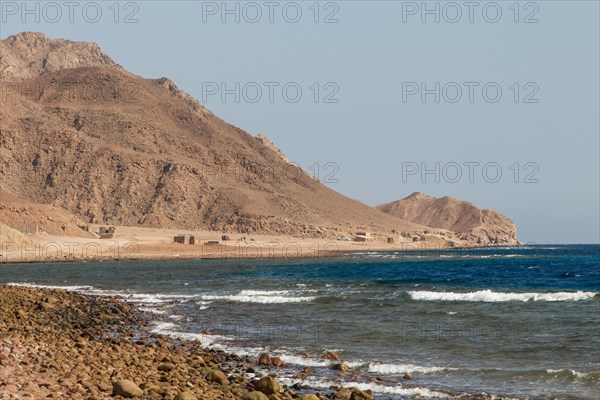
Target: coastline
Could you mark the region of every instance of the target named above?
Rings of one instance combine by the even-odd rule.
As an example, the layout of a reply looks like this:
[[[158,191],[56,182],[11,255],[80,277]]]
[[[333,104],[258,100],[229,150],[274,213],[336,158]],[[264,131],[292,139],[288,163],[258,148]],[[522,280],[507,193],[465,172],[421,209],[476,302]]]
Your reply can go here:
[[[310,377],[315,368],[287,365],[277,358],[262,355],[257,360],[205,347],[200,341],[179,339],[152,332],[149,328],[151,314],[117,296],[96,296],[65,290],[10,286],[1,284],[0,293],[5,300],[0,304],[0,336],[0,397],[14,399],[27,394],[34,398],[48,398],[91,399],[136,397],[177,400],[212,399],[276,400],[283,399],[318,400],[330,399],[367,400],[380,397],[371,391],[342,385],[323,388],[310,387]],[[341,380],[346,375],[355,377],[352,371],[348,371],[341,360],[325,355],[332,364],[326,368]],[[485,398],[480,395],[457,395],[436,391],[430,391],[437,397],[441,395],[462,399]],[[284,368],[294,368],[298,370],[291,380],[277,374]],[[428,392],[427,388],[411,385],[409,380],[403,387]],[[364,383],[379,382],[378,377],[364,378]]]
[[[201,399],[240,399],[257,400],[279,398],[311,400],[316,396],[298,395],[294,389],[280,386],[275,378],[259,373],[250,375],[256,378],[251,381],[247,373],[254,370],[255,363],[248,358],[204,349],[199,341],[183,341],[150,332],[147,327],[148,315],[115,297],[100,298],[62,290],[37,289],[0,285],[3,301],[0,307],[2,340],[0,350],[0,391],[3,398],[19,398],[26,394],[35,398],[51,398],[90,399],[142,397],[186,400]],[[361,391],[361,398],[369,398],[369,394]]]
[[[211,231],[192,231],[131,227],[118,227],[114,238],[102,239],[90,235],[86,237],[67,235],[62,236],[45,234],[25,235],[26,241],[0,243],[0,263],[25,263],[148,260],[203,260],[222,259],[226,260],[245,259],[320,259],[342,257],[354,253],[374,251],[418,251],[480,249],[491,246],[478,245],[467,241],[450,241],[437,235],[432,235],[421,241],[406,240],[394,243],[387,243],[379,238],[370,242],[343,241],[334,239],[312,238],[302,238],[278,235],[263,235],[229,234],[230,240],[225,241],[221,240],[222,233]],[[192,245],[173,243],[173,237],[179,234],[196,236],[196,243]],[[502,244],[498,246],[519,246],[515,244]]]

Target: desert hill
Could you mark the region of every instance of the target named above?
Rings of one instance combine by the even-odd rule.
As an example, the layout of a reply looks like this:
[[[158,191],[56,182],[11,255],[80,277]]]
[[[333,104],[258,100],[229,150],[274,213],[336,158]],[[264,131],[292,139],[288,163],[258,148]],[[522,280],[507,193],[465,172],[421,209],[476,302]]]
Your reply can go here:
[[[333,191],[287,161],[280,151],[264,137],[258,138],[221,120],[167,79],[144,79],[126,71],[103,53],[97,45],[50,39],[39,33],[22,33],[0,41],[0,68],[4,93],[0,101],[1,132],[0,149],[2,190],[19,199],[60,209],[79,218],[85,223],[105,223],[134,226],[220,230],[320,237],[331,237],[341,233],[362,230],[385,234],[392,231],[423,231],[426,227],[394,217]]]
[[[466,201],[461,201],[451,197],[434,198],[419,192],[415,192],[406,198],[375,207],[378,209],[393,216],[416,223],[436,228],[446,229],[456,233],[462,240],[474,241],[481,245],[492,244],[516,244],[516,228],[513,222],[504,216],[492,210],[481,209]]]

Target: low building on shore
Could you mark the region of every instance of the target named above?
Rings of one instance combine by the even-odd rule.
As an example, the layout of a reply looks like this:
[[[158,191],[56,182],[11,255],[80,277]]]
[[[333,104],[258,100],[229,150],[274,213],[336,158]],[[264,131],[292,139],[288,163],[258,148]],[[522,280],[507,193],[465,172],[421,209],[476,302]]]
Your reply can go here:
[[[185,244],[194,245],[195,243],[195,236],[191,234],[179,234],[174,236],[174,240],[173,238],[174,243]]]
[[[354,241],[357,242],[370,242],[374,240],[374,239],[370,234],[369,232],[358,232],[355,234]]]
[[[116,228],[113,226],[106,227],[102,226],[98,228],[100,229],[99,230],[98,234],[101,239],[108,239],[113,238],[116,231]]]

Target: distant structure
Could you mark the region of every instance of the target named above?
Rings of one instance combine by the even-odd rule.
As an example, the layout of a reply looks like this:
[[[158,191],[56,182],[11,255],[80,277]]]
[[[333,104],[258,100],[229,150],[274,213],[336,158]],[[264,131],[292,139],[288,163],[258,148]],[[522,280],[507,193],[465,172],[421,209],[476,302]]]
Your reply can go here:
[[[393,244],[396,243],[396,238],[394,237],[388,237],[387,239],[387,243]]]
[[[24,224],[16,228],[21,232],[21,233],[33,235],[33,234],[37,234],[41,231],[44,231],[44,228],[39,226],[36,224]]]
[[[113,225],[108,227],[101,226],[98,233],[100,238],[103,239],[108,239],[113,238],[113,237],[115,233],[116,229]]]
[[[187,234],[179,234],[174,236],[174,243],[186,244],[193,245],[195,244],[195,236],[190,234],[186,235]]]
[[[374,240],[374,239],[370,234],[369,232],[358,232],[355,234],[354,241],[357,242],[369,242]]]

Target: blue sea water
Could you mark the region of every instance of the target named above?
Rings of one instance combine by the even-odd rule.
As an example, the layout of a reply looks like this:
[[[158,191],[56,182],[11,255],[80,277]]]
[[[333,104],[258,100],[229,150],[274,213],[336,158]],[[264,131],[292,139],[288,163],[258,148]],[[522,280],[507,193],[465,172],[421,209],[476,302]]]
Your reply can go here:
[[[281,357],[289,366],[280,371],[284,384],[299,382],[294,376],[305,366],[316,367],[316,372],[306,384],[326,389],[333,384],[373,389],[379,399],[444,396],[444,392],[461,393],[484,393],[521,398],[599,399],[600,389],[600,245],[540,245],[532,246],[442,251],[356,252],[332,259],[128,261],[51,264],[1,264],[0,283],[61,287],[98,295],[121,294],[153,315],[155,331],[187,339],[197,339],[214,348],[255,356],[264,351]],[[351,368],[350,377],[339,377],[319,355],[328,350],[336,352]],[[387,378],[385,382],[368,382],[371,377]],[[408,372],[415,378],[409,381],[402,379]],[[299,356],[303,350],[311,354],[310,358]]]

